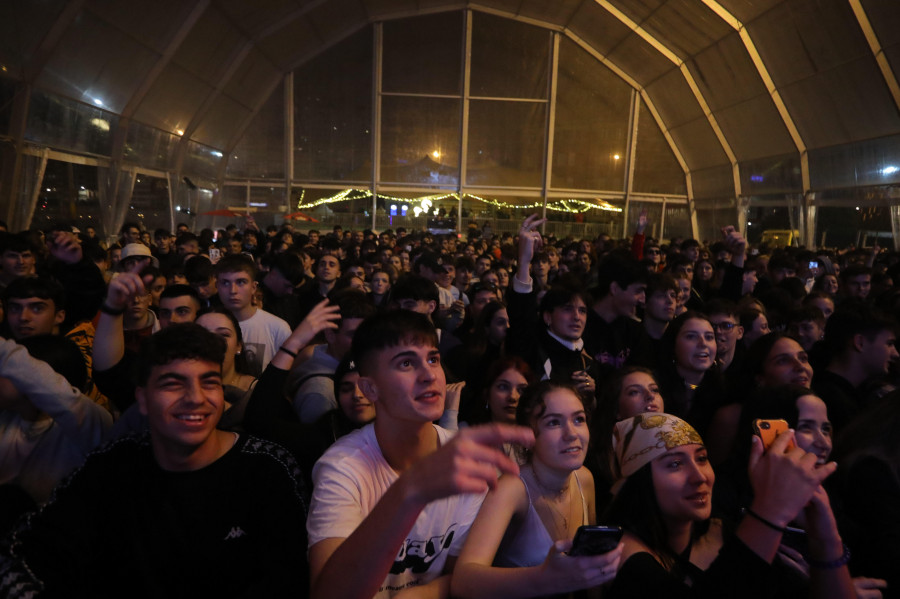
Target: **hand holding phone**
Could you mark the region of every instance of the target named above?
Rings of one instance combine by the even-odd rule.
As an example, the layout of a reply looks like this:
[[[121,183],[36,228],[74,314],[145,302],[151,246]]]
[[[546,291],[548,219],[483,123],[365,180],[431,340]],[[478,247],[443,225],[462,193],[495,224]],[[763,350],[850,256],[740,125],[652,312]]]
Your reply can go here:
[[[764,447],[767,451],[778,436],[783,433],[787,433],[789,429],[788,424],[785,420],[781,419],[776,420],[756,419],[753,423],[754,434],[761,439]],[[787,446],[788,451],[797,447],[792,439]]]
[[[615,549],[621,540],[623,533],[622,527],[594,526],[582,526],[577,529],[572,546],[568,553],[571,556],[578,556],[599,555],[607,553]]]

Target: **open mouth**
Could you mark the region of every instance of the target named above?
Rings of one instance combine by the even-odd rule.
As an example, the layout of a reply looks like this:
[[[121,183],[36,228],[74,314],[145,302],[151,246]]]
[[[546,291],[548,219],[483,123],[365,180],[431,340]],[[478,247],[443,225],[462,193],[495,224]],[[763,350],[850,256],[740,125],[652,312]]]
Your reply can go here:
[[[706,491],[693,494],[686,497],[687,500],[700,505],[706,505],[709,501],[711,493],[707,491]]]
[[[416,401],[428,403],[433,403],[438,401],[443,398],[442,394],[437,391],[431,390],[423,393],[416,396]]]
[[[209,416],[208,414],[187,413],[189,414],[176,414],[175,419],[181,423],[189,427],[199,427],[205,424]]]

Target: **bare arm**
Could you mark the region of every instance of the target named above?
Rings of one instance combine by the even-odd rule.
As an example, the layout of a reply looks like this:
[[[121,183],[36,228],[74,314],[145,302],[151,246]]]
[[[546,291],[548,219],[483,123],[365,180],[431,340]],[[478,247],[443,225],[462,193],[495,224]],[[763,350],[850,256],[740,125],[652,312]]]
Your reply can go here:
[[[535,214],[527,217],[520,228],[518,237],[519,239],[518,243],[519,255],[516,279],[522,283],[530,284],[531,280],[530,271],[530,264],[535,252],[539,250],[542,246],[542,240],[540,232],[536,229],[546,222],[546,219],[541,219]]]
[[[464,493],[481,493],[496,484],[497,470],[517,474],[519,468],[498,447],[507,441],[531,445],[533,435],[530,429],[499,425],[487,425],[462,431],[449,443],[411,467],[390,487],[363,521],[348,538],[331,538],[320,541],[310,548],[309,555],[313,598],[372,597],[385,579],[400,547],[421,511],[429,503],[441,498]]]
[[[104,371],[110,369],[122,360],[125,351],[124,330],[123,318],[122,314],[114,315],[101,311],[98,319],[92,352],[93,358],[93,369],[97,371]],[[118,273],[110,282],[104,303],[107,308],[116,311],[120,310],[124,311],[134,298],[146,293],[144,283],[138,275],[131,273]]]
[[[827,493],[820,485],[805,509],[809,545],[810,557],[817,562],[832,562],[843,556],[844,546],[838,531],[836,522]],[[843,563],[840,567],[826,568],[813,566],[810,571],[811,587],[811,597],[815,598],[842,599],[854,599],[858,596],[847,565]]]
[[[769,450],[764,452],[761,442],[758,437],[753,437],[749,468],[750,477],[754,491],[754,498],[750,509],[756,514],[778,527],[784,527],[796,517],[821,486],[821,482],[837,469],[834,462],[817,468],[815,455],[796,448],[786,452],[788,444],[793,438],[793,432],[780,434]],[[769,563],[773,561],[781,540],[781,532],[749,514],[743,518],[735,533],[752,551]]]
[[[542,565],[519,568],[492,567],[498,549],[506,531],[515,516],[524,517],[529,508],[526,491],[520,477],[506,476],[499,481],[497,488],[487,496],[468,536],[451,581],[453,597],[474,598],[527,598],[569,592],[601,585],[614,577],[621,557],[621,546],[612,552],[598,556],[571,557],[563,553],[571,547],[571,540],[556,541]]]
[[[320,332],[326,329],[335,329],[339,327],[334,321],[340,318],[338,305],[329,305],[327,300],[323,300],[315,306],[285,341],[281,347],[295,354],[301,350]],[[269,364],[283,370],[291,370],[295,357],[279,349]]]

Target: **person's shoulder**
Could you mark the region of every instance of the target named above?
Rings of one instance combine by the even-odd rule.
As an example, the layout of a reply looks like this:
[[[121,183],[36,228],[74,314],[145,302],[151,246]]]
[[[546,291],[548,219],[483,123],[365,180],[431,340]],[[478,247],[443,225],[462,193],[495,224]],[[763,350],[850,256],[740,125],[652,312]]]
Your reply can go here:
[[[361,461],[370,461],[377,453],[380,457],[380,450],[374,432],[374,425],[369,424],[338,439],[330,446],[316,463],[315,469],[318,470],[321,466],[332,465],[339,469],[345,466]]]
[[[124,435],[107,442],[89,453],[82,464],[65,478],[53,493],[56,493],[76,484],[93,484],[85,481],[99,481],[102,486],[104,481],[115,481],[118,486],[123,480],[142,476],[148,467],[155,467],[148,431]]]
[[[270,472],[278,472],[287,475],[297,493],[304,497],[304,503],[306,492],[303,483],[305,479],[298,463],[291,452],[282,446],[271,441],[250,435],[245,435],[238,449],[241,456],[252,460],[255,468],[268,468]]]
[[[286,326],[289,326],[285,320],[279,317],[274,314],[263,309],[258,309],[255,315],[254,315],[258,320],[267,322],[268,323],[280,326],[282,323]]]
[[[627,531],[622,536],[623,550],[621,561],[623,565],[632,558],[643,561],[648,558],[652,560],[662,567],[661,561],[647,545],[635,535]]]

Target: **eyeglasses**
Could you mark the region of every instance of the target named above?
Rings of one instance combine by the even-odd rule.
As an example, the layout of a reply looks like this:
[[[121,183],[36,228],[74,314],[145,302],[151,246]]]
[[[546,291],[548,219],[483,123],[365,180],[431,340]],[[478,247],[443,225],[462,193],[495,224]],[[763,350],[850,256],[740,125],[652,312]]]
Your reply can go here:
[[[736,325],[735,323],[727,322],[723,322],[721,323],[710,323],[714,331],[721,330],[725,332],[731,331]]]
[[[645,251],[646,254],[651,255],[656,255],[660,254],[660,250],[658,249],[649,249]]]

